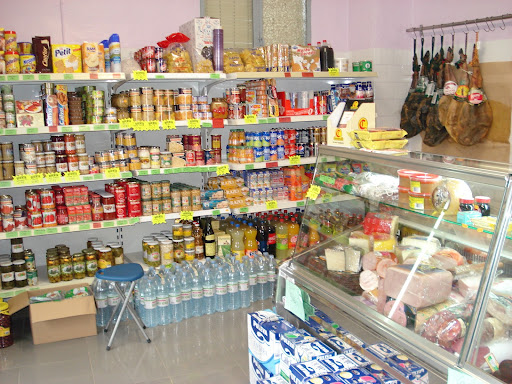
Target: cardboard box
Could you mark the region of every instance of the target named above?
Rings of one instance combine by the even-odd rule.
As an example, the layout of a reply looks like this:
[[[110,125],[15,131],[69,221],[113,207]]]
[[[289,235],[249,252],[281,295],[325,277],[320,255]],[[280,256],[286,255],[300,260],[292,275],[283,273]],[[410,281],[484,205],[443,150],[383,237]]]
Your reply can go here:
[[[97,335],[95,302],[93,296],[77,297],[54,302],[31,304],[29,302],[30,297],[37,296],[60,289],[64,293],[71,289],[86,286],[92,293],[92,289],[86,284],[75,284],[62,287],[54,287],[24,292],[12,298],[8,301],[11,315],[16,312],[28,306],[30,311],[30,320],[34,345]]]
[[[309,108],[292,108],[292,104],[289,98],[289,93],[285,92],[277,92],[279,107],[279,114],[282,116],[303,116],[314,115],[315,109],[315,104],[313,99],[309,98]]]
[[[213,30],[221,28],[220,19],[216,18],[202,17],[204,18],[198,17],[180,26],[179,31],[191,39],[184,44],[191,57],[192,63],[194,68],[194,72],[199,72],[201,73],[213,71],[212,57],[213,53]]]

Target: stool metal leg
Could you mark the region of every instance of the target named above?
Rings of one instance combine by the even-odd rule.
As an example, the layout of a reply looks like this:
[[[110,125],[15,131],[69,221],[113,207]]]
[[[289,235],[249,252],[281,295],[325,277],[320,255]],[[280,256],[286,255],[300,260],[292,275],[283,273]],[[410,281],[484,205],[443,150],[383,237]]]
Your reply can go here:
[[[107,332],[114,318],[115,314],[116,314],[120,304],[121,304],[121,301],[119,301],[116,305],[112,312],[108,322],[104,329],[105,334]],[[114,285],[117,289],[117,283],[114,283]]]
[[[112,343],[118,328],[121,321],[122,316],[124,313],[129,303],[129,299],[131,296],[135,285],[135,281],[132,281],[128,293],[126,297],[123,301],[123,304],[119,315],[114,327],[114,329],[110,338],[106,349],[108,352],[111,348]],[[146,337],[146,340],[149,344],[151,341],[144,330],[138,322],[136,322],[144,336]],[[119,287],[115,283],[115,288],[118,293],[122,297],[124,296]]]
[[[127,310],[129,311],[133,318],[136,322],[138,326],[144,328],[142,329],[146,329],[146,327],[130,302],[130,300],[128,300]],[[116,286],[116,290],[121,298],[122,301],[126,300],[124,294],[120,288]]]

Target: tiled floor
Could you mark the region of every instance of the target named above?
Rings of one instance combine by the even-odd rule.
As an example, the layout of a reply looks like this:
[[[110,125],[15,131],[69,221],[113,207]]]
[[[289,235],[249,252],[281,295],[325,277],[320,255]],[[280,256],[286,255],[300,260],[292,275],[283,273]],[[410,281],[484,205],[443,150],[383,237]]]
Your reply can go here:
[[[0,384],[58,384],[62,383],[83,384],[128,384],[137,383],[160,384],[200,384],[217,382],[225,384],[248,384],[248,362],[246,313],[272,307],[271,300],[256,302],[249,308],[190,319],[174,324],[148,329],[152,343],[146,343],[133,321],[124,324],[120,327],[111,351],[106,352],[107,336],[99,331],[98,336],[33,346],[28,319],[17,318],[14,330],[16,336],[14,345],[5,349],[0,349]]]

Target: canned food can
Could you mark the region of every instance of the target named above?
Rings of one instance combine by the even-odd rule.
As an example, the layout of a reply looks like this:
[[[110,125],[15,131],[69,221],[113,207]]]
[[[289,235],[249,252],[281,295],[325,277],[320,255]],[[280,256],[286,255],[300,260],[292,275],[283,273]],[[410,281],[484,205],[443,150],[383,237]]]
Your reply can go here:
[[[39,192],[41,204],[41,208],[44,209],[51,209],[55,208],[55,202],[54,191],[50,189],[43,189],[39,191]]]
[[[141,215],[144,216],[151,216],[152,214],[152,201],[150,200],[141,201]]]
[[[141,202],[139,201],[128,201],[127,207],[128,209],[128,216],[131,217],[136,217],[141,216]]]
[[[128,217],[127,216],[126,204],[118,205],[117,203],[115,207],[116,211],[116,219]]]
[[[128,201],[140,200],[141,196],[140,186],[139,183],[135,182],[128,182],[126,185],[126,193]]]
[[[43,209],[42,212],[42,226],[45,227],[53,227],[57,225],[56,210],[55,208],[51,209]]]
[[[205,165],[205,155],[203,150],[198,150],[200,151],[194,151],[195,153],[195,165],[198,166]]]
[[[185,153],[186,165],[189,166],[194,166],[196,165],[195,152],[194,150],[186,150]]]
[[[34,213],[29,213],[28,218],[28,224],[30,228],[35,228],[33,229],[41,228],[42,226],[42,213],[40,212],[32,212]]]
[[[361,61],[360,64],[360,71],[369,72],[373,71],[372,70],[372,61],[366,60],[368,61]]]
[[[38,275],[37,270],[30,270],[28,271],[27,272],[27,277],[28,285],[31,286],[36,286],[38,283]]]

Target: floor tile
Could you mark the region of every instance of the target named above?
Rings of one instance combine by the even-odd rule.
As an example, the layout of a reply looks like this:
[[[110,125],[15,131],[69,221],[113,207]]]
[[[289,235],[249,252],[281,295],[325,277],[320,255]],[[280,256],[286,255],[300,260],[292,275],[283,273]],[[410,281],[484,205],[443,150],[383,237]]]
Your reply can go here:
[[[17,384],[19,383],[19,379],[20,371],[18,368],[13,368],[15,369],[10,369],[0,370],[0,383],[5,384]],[[0,364],[0,368],[2,368],[1,362]]]
[[[20,369],[20,384],[32,384],[69,383],[77,384],[88,383],[94,384],[92,376],[91,368],[88,357],[87,359],[83,359],[64,361],[46,364],[35,364],[31,366],[27,366]]]
[[[211,382],[226,384],[241,384],[248,383],[248,376],[239,366],[226,365],[225,366],[216,368],[218,370],[211,370],[203,369],[192,371],[187,375],[181,376],[171,376],[173,384],[188,384],[213,383]]]

